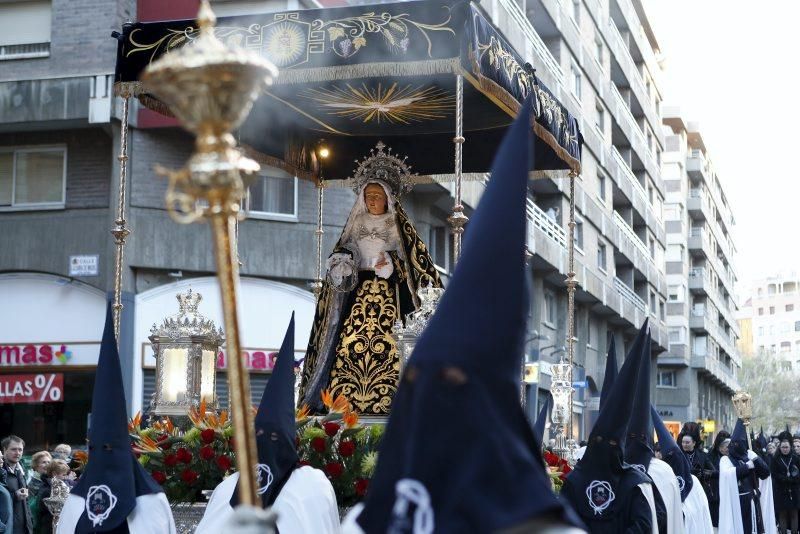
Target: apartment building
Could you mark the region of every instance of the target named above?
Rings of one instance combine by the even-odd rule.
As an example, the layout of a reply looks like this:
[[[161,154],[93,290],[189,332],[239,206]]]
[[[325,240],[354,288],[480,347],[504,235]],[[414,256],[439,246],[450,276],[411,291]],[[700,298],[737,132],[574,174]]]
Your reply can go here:
[[[739,389],[737,373],[742,364],[737,342],[741,334],[737,319],[738,307],[734,297],[734,286],[737,279],[734,261],[736,250],[733,234],[735,222],[725,191],[723,179],[716,172],[698,124],[687,120],[679,108],[666,106],[663,111],[666,139],[663,172],[666,187],[665,214],[667,237],[666,261],[668,293],[667,314],[669,350],[658,357],[657,406],[660,411],[672,413],[675,420],[713,420],[718,427],[731,428],[736,419],[730,397]]]

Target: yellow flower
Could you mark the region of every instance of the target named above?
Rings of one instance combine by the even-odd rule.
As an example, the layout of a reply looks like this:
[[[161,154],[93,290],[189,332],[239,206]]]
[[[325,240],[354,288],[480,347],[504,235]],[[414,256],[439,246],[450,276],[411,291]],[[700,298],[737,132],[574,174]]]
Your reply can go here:
[[[357,425],[359,419],[357,413],[353,411],[348,411],[344,413],[343,420],[344,424],[347,429],[351,428]]]

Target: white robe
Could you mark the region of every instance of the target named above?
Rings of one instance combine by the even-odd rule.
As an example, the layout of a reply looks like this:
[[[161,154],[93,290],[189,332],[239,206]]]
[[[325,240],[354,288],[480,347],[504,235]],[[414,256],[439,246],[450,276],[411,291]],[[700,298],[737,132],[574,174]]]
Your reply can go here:
[[[136,499],[136,506],[127,518],[127,523],[130,534],[175,534],[176,530],[170,506],[164,493],[142,495]],[[85,510],[85,499],[75,494],[70,494],[67,499],[62,510],[57,528],[56,534],[74,534],[79,520]]]
[[[648,474],[652,479],[661,496],[665,506],[667,515],[667,534],[685,534],[681,497],[679,485],[676,477],[671,467],[663,461],[654,457],[650,462],[648,469]]]
[[[651,513],[651,524],[652,522],[651,534],[659,534],[658,528],[657,511],[656,513],[655,499],[651,483],[643,483],[638,485],[648,503]]]
[[[738,481],[736,477],[736,469],[728,457],[724,456],[720,461],[720,500],[718,532],[734,534],[761,534],[756,532],[746,533],[743,530],[740,500],[739,501]],[[759,486],[762,493],[760,501],[764,523],[767,534],[776,534],[774,511],[771,486],[771,476],[759,482]],[[753,459],[758,456],[752,451],[748,451],[748,458]],[[755,520],[752,524],[755,528]],[[755,514],[754,510],[750,513]]]
[[[294,470],[271,507],[277,514],[277,525],[281,534],[301,534],[305,533],[324,534],[337,534],[341,532],[337,503],[333,487],[322,472],[307,465]],[[204,515],[194,534],[221,534],[230,520],[234,510],[230,505],[230,500],[237,486],[240,474],[234,473],[219,484],[212,494]]]
[[[710,514],[709,504],[707,498],[699,480],[692,474],[692,488],[683,503],[683,508],[685,531],[688,534],[713,534],[714,530]]]

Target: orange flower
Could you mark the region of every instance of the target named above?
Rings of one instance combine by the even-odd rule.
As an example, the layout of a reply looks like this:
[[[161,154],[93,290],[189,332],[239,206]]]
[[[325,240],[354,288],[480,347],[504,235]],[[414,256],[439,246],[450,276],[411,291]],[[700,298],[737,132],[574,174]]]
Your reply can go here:
[[[331,393],[326,389],[321,392],[321,396],[324,406],[330,409],[333,404],[333,397]]]
[[[354,411],[346,411],[343,417],[343,421],[346,428],[351,428],[355,426],[358,422],[358,414]]]
[[[133,446],[134,450],[140,453],[157,453],[161,451],[159,447],[157,442],[152,438],[148,436],[141,436],[137,439],[137,443]]]
[[[141,423],[142,415],[140,410],[133,418],[129,421],[128,428],[129,433],[139,432],[141,428]]]
[[[332,406],[329,408],[331,412],[340,413],[344,413],[350,410],[350,404],[346,397],[340,394],[339,394],[333,402]]]
[[[300,421],[305,419],[309,417],[310,411],[308,405],[303,404],[296,412],[296,418],[295,416],[296,421]]]

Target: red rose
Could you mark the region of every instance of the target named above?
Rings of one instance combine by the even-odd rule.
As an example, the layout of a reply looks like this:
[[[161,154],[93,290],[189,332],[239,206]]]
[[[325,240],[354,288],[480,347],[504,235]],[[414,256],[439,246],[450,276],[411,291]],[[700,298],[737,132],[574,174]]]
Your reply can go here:
[[[333,462],[326,464],[324,468],[326,473],[330,478],[335,479],[341,476],[343,472],[343,464],[336,462]]]
[[[198,473],[187,468],[188,469],[183,470],[181,474],[181,480],[187,484],[192,484],[197,481],[199,477]]]
[[[363,496],[365,495],[369,485],[369,479],[359,478],[354,481],[354,487],[355,491],[358,496]]]
[[[150,474],[154,480],[161,485],[163,485],[167,478],[166,476],[163,472],[159,471],[154,471]]]
[[[167,434],[162,434],[157,438],[158,446],[163,450],[170,449],[171,445],[171,444],[169,440],[169,435]]]
[[[340,443],[339,448],[339,452],[342,456],[347,457],[351,456],[355,451],[356,447],[354,442],[351,440],[345,440]]]
[[[219,455],[216,460],[217,465],[221,471],[228,471],[231,467],[232,463],[229,457],[224,455]]]
[[[209,444],[213,442],[216,436],[214,429],[206,429],[201,432],[201,438],[204,443]]]
[[[325,438],[320,437],[316,437],[311,440],[311,446],[316,452],[320,453],[324,453],[327,446]]]
[[[555,467],[559,465],[560,458],[555,454],[546,450],[544,453],[544,459],[548,466]]]
[[[180,447],[176,454],[178,460],[188,465],[192,460],[192,454],[186,448]]]
[[[200,456],[203,460],[210,460],[214,459],[215,455],[214,449],[210,446],[206,445],[201,448],[199,452]]]
[[[179,462],[178,457],[174,454],[169,454],[164,457],[164,464],[170,467],[174,467]]]
[[[334,422],[326,422],[323,426],[325,431],[328,436],[332,437],[336,435],[340,429],[340,425]]]

